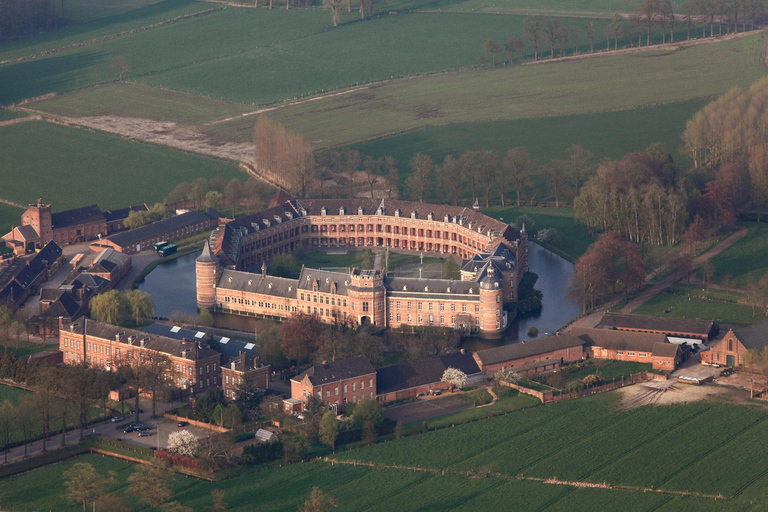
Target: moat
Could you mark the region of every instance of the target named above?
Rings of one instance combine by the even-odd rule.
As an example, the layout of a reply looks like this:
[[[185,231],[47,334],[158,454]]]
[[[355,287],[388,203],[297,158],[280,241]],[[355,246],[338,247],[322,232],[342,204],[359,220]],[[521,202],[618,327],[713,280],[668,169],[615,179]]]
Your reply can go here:
[[[464,341],[464,347],[474,350],[504,343],[512,343],[529,339],[527,332],[528,327],[533,326],[538,328],[540,336],[550,333],[560,328],[581,312],[579,302],[567,298],[568,286],[574,267],[572,263],[534,243],[530,243],[528,256],[530,271],[539,275],[535,288],[543,292],[542,309],[540,315],[514,321],[507,332],[504,339],[493,341],[469,338]],[[156,316],[163,318],[172,318],[177,311],[192,316],[197,314],[195,280],[195,259],[201,254],[197,252],[162,263],[147,276],[140,289],[151,294],[156,304]],[[251,330],[249,318],[229,317],[229,327]]]

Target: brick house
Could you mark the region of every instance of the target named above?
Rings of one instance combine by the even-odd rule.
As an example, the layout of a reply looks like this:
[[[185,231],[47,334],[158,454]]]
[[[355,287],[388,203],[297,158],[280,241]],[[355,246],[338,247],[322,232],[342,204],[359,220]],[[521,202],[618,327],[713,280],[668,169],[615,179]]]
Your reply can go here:
[[[168,374],[178,388],[194,393],[202,393],[210,387],[220,387],[220,354],[194,340],[177,340],[140,331],[107,324],[84,318],[68,325],[61,323],[59,327],[59,346],[64,355],[63,360],[65,364],[80,364],[84,362],[90,366],[105,370],[114,370],[120,362],[128,362],[136,359],[136,353],[154,351],[166,355],[169,360]]]
[[[62,255],[62,249],[54,242],[48,242],[37,254],[26,260],[18,259],[9,266],[0,276],[0,304],[7,304],[14,312],[22,305],[27,298],[35,292],[40,284],[47,280],[61,268],[65,261]]]
[[[258,358],[245,352],[241,352],[236,358],[227,358],[228,360],[221,364],[221,379],[222,389],[226,398],[234,400],[237,396],[237,392],[242,381],[247,379],[260,389],[265,390],[269,387],[270,365],[261,365]]]
[[[747,351],[752,350],[761,350],[768,345],[768,321],[764,321],[738,330],[729,329],[725,336],[717,342],[708,350],[701,352],[701,362],[707,364],[716,364],[735,368],[744,365],[744,356]]]
[[[327,364],[315,365],[306,371],[291,379],[291,398],[299,400],[306,404],[308,396],[315,396],[323,401],[325,405],[340,412],[344,410],[346,403],[356,403],[364,398],[374,399],[377,394],[376,371],[364,355]]]
[[[572,330],[571,334],[575,335],[586,342],[586,349],[591,357],[595,358],[646,363],[651,363],[655,370],[674,371],[682,360],[682,353],[679,346],[668,341],[666,334],[660,333],[634,332],[595,328],[578,328]]]
[[[496,372],[503,369],[512,369],[520,373],[533,373],[555,369],[566,363],[571,363],[583,359],[585,341],[573,335],[565,333],[560,333],[555,335],[524,342],[501,346],[475,352],[474,357],[480,369],[487,375],[492,375]]]
[[[646,315],[614,313],[606,312],[597,327],[607,329],[626,331],[663,334],[675,337],[697,339],[706,341],[716,334],[717,329],[713,321],[706,321],[690,319],[659,317]]]
[[[443,374],[447,368],[455,368],[465,373],[469,378],[480,374],[480,368],[471,354],[458,352],[440,356],[432,357],[397,365],[381,368],[376,371],[377,379],[377,397],[380,402],[388,402],[417,396],[435,390],[450,389],[451,385],[441,381]]]

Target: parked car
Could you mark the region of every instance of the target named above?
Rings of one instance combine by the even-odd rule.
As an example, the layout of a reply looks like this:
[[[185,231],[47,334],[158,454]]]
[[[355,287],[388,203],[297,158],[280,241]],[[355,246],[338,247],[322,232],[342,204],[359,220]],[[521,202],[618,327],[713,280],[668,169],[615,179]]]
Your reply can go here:
[[[119,422],[124,420],[124,418],[123,416],[119,416],[117,417],[113,417],[110,421],[114,423]]]
[[[138,437],[148,437],[152,435],[152,433],[150,432],[145,431],[142,431],[138,432]]]
[[[140,408],[138,409],[138,413],[140,413],[140,414],[144,412],[144,410]],[[130,414],[135,414],[136,412],[135,408],[134,410],[133,408],[130,412]]]
[[[145,425],[142,425],[134,427],[136,431],[143,432],[145,432],[151,429],[151,427]]]
[[[136,427],[131,426],[127,426],[123,431],[125,433],[130,433],[136,431]]]
[[[187,422],[183,421],[179,421],[177,424],[178,427],[183,427],[187,425]]]

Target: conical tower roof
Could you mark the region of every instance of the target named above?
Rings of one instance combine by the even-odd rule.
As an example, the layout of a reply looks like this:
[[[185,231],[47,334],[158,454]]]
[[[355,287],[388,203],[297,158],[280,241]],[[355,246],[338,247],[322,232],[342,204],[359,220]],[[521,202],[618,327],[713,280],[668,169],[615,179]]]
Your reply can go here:
[[[217,258],[214,256],[210,247],[209,239],[205,239],[204,245],[202,253],[196,260],[198,262],[218,262]]]

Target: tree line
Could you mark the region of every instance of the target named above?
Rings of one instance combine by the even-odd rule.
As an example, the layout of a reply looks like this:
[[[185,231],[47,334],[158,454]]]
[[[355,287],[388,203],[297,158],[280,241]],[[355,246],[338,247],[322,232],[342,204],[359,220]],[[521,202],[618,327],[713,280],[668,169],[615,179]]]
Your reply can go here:
[[[54,28],[63,24],[64,20],[56,14],[54,0],[0,0],[0,39],[14,39],[22,36],[36,33]],[[65,0],[61,0],[61,8],[63,13]]]
[[[522,36],[510,36],[503,44],[495,39],[489,39],[482,44],[481,63],[495,65],[505,52],[509,54],[511,64],[520,59],[527,44],[531,45],[535,60],[542,59],[548,49],[550,58],[554,58],[557,50],[558,57],[563,57],[569,48],[574,56],[578,54],[582,41],[582,36],[586,36],[590,53],[595,52],[597,38],[605,37],[606,50],[619,49],[619,40],[626,38],[631,46],[651,46],[653,34],[658,30],[661,36],[661,44],[675,41],[675,28],[685,26],[687,41],[700,25],[702,38],[707,37],[707,28],[711,37],[746,31],[748,26],[750,30],[765,23],[768,18],[763,0],[690,0],[684,3],[682,12],[675,12],[672,0],[644,0],[635,12],[625,16],[616,13],[603,28],[602,34],[598,33],[598,27],[594,20],[587,20],[580,29],[574,26],[567,27],[558,19],[531,15],[524,23]]]
[[[242,182],[235,177],[228,181],[220,175],[210,179],[199,178],[191,182],[183,182],[177,185],[166,197],[164,201],[167,205],[182,202],[190,202],[195,209],[213,208],[218,209],[227,208],[232,210],[234,216],[236,210],[244,207],[246,214],[264,209],[268,203],[269,198],[275,190],[265,183],[254,178],[249,178]]]

